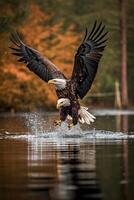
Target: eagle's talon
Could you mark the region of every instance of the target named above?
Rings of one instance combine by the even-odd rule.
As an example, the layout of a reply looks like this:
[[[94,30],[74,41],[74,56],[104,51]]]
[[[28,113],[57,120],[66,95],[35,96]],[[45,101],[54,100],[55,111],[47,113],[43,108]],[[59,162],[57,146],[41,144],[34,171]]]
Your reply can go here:
[[[54,123],[55,126],[60,126],[61,124],[61,120],[55,120]]]

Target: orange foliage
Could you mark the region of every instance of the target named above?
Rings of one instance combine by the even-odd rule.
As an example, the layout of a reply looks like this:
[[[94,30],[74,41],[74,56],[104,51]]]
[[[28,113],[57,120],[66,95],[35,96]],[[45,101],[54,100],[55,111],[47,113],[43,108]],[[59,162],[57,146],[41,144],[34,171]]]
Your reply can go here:
[[[9,64],[8,63],[7,67],[5,67],[3,71],[6,73],[4,74],[9,73],[13,75],[15,75],[18,80],[19,81],[23,82],[30,81],[31,80],[31,76],[28,74],[26,74],[26,72],[21,71],[19,67],[18,69],[13,63]]]
[[[51,16],[46,15],[40,8],[37,4],[32,4],[30,8],[29,15],[26,21],[21,28],[20,26],[19,30],[25,37],[25,43],[34,48],[47,57],[64,72],[67,77],[70,77],[73,65],[73,61],[75,52],[76,45],[79,37],[75,35],[73,26],[70,26],[65,33],[61,33],[61,29],[63,22],[57,24],[51,27],[48,24],[48,20],[50,20]],[[42,81],[35,75],[28,70],[25,66],[20,64],[16,62],[16,57],[15,59],[12,55],[10,60],[9,58],[9,64],[4,66],[4,73],[10,74],[15,76],[20,83],[25,82],[28,84],[34,84],[35,89],[31,90],[32,95],[31,97],[31,101],[34,100],[33,95],[36,95],[40,100],[39,105],[43,106],[48,106],[52,105],[54,106],[56,102],[56,96],[53,88],[46,84]],[[28,98],[26,92],[30,92],[28,91],[22,93],[26,99]],[[16,87],[15,84],[12,88],[8,87],[12,90]],[[35,107],[39,106],[35,101]],[[18,94],[20,94],[21,90],[20,88],[19,90]],[[9,80],[10,83],[13,80]],[[36,99],[37,103],[39,101]],[[18,96],[21,98],[21,95]]]

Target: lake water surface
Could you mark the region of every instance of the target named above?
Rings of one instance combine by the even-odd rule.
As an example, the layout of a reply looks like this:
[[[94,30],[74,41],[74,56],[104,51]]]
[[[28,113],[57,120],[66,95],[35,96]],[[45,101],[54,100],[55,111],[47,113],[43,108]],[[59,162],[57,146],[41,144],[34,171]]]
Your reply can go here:
[[[52,126],[54,119],[58,118],[58,113],[20,113],[16,114],[4,113],[0,113],[0,200],[78,200],[90,199],[115,200],[134,200],[134,111],[99,110],[93,110],[92,112],[97,118],[95,122],[90,126],[83,125],[74,127],[70,131],[64,123],[60,128]]]

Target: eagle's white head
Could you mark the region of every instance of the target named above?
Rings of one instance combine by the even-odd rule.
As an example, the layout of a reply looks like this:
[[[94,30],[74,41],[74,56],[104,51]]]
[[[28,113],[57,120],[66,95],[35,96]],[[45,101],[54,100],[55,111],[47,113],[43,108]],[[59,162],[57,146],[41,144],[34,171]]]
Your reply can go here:
[[[62,107],[70,106],[70,100],[67,98],[60,98],[59,100],[58,98],[57,105],[57,109],[61,108]]]
[[[61,89],[65,89],[67,81],[66,79],[54,78],[56,79],[52,79],[48,81],[48,84],[54,84],[56,88],[56,89],[61,90]]]

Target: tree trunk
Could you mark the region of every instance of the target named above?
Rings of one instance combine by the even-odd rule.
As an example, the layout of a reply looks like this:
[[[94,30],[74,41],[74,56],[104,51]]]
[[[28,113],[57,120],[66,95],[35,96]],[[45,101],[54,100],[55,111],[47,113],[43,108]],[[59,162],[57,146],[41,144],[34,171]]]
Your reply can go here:
[[[120,51],[121,67],[121,91],[122,103],[122,107],[126,108],[127,106],[128,108],[128,99],[127,82],[127,35],[126,18],[126,0],[119,0],[120,14]]]
[[[121,98],[120,91],[119,82],[116,78],[115,83],[115,107],[120,108],[121,108]]]

